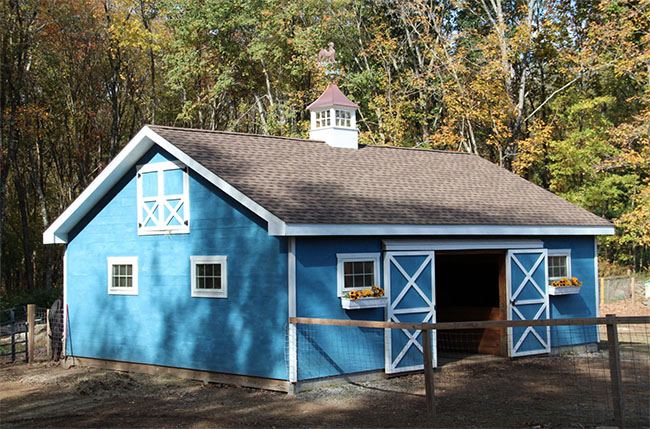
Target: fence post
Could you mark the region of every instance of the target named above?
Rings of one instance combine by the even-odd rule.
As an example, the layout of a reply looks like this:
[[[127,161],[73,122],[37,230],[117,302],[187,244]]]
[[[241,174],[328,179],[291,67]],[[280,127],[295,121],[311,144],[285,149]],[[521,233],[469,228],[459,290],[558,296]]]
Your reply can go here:
[[[11,359],[12,363],[15,362],[15,345],[16,347],[15,340],[15,313],[14,308],[10,309],[10,318],[11,326],[10,330],[11,334]]]
[[[620,354],[618,338],[616,316],[613,314],[606,315],[607,323],[607,332],[609,351],[609,358],[610,374],[612,386],[613,398],[614,415],[617,425],[622,429],[624,426],[624,405],[623,398],[622,379],[620,361]]]
[[[605,302],[605,279],[601,277],[600,280],[600,305],[603,305]]]
[[[434,391],[434,383],[432,361],[431,329],[422,329],[422,341],[423,349],[424,369],[425,389],[426,393],[427,411],[432,425],[435,417],[435,404],[434,400],[435,396]]]
[[[50,309],[46,309],[46,346],[47,360],[51,359],[52,353],[51,346],[52,338],[52,334],[50,322]]]
[[[636,277],[632,276],[630,278],[630,282],[631,296],[632,302],[634,305],[636,301],[635,290],[635,278]]]
[[[29,363],[33,363],[34,359],[35,349],[34,345],[35,333],[35,304],[28,304],[27,309],[27,320],[28,326],[26,351]]]

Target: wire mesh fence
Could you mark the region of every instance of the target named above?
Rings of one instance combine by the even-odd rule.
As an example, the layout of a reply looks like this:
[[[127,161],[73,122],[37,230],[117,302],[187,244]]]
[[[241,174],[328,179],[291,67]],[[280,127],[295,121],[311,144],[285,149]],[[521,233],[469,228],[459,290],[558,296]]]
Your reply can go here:
[[[634,299],[640,302],[647,299],[645,289],[645,284],[646,282],[631,275],[619,276],[605,277],[601,278],[601,303],[608,303],[616,302],[624,300]]]
[[[26,361],[59,359],[62,349],[63,318],[61,312],[51,313],[50,309],[33,306],[33,343],[30,348],[30,326],[29,319],[31,306],[22,306],[0,311],[0,363],[9,363],[19,361]]]
[[[512,422],[518,424],[529,420],[561,422],[570,425],[599,425],[624,424],[632,427],[649,426],[650,420],[650,318],[618,318],[616,325],[605,325],[605,318],[580,319],[580,323],[567,319],[566,325],[521,327],[548,331],[552,346],[549,353],[509,359],[508,351],[521,337],[514,326],[493,327],[495,322],[486,322],[486,328],[476,321],[471,328],[454,328],[448,324],[428,325],[446,328],[431,330],[436,369],[433,376],[435,410],[437,414],[462,412],[465,416],[477,416],[476,424]],[[422,332],[412,329],[296,323],[297,380],[304,383],[330,376],[370,372],[381,374],[399,357],[405,368],[412,368],[423,363],[422,346]],[[416,393],[422,395],[425,408],[425,377],[418,375],[423,382],[414,384]],[[385,346],[392,341],[392,350]]]

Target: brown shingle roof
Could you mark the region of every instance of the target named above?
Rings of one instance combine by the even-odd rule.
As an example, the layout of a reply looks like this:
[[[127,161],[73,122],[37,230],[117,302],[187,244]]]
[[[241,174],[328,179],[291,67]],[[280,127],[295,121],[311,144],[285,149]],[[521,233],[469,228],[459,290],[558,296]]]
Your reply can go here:
[[[154,126],[150,128],[195,160],[288,224],[514,225],[557,226],[612,226],[609,222],[475,155],[464,153],[362,145],[358,150],[329,147],[325,142],[288,138]]]

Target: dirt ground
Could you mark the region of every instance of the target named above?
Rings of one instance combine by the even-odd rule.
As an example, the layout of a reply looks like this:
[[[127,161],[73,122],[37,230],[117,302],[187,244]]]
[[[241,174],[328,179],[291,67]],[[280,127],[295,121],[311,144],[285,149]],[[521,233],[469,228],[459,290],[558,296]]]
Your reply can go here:
[[[607,314],[615,314],[618,316],[650,316],[650,303],[646,301],[638,301],[634,303],[630,300],[626,300],[624,301],[618,301],[606,304],[600,305],[600,313],[603,317]]]
[[[513,360],[478,355],[444,360],[435,372],[436,414],[433,422],[427,416],[423,376],[416,374],[369,382],[329,386],[291,396],[287,394],[159,376],[123,373],[76,367],[69,369],[47,362],[32,364],[19,363],[0,366],[0,419],[3,428],[14,427],[299,427],[531,427],[544,428],[567,427],[589,427],[613,425],[608,363],[600,351],[592,355],[575,353],[569,356],[536,357]],[[628,427],[650,427],[650,359],[646,356],[633,362],[623,362]],[[647,307],[630,306],[605,307],[601,314],[634,315],[649,314]]]

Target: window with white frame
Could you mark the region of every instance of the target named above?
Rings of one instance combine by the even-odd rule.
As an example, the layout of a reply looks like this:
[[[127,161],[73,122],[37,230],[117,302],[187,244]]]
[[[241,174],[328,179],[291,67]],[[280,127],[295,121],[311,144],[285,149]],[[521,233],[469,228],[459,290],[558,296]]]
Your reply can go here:
[[[315,127],[318,128],[323,127],[330,126],[330,110],[324,110],[326,111],[316,112],[315,115]]]
[[[351,115],[349,111],[337,110],[335,110],[335,124],[336,126],[345,127],[351,127]]]
[[[227,298],[227,256],[191,256],[191,297],[220,298]]]
[[[138,295],[138,257],[107,257],[108,273],[108,293],[119,295]]]
[[[182,163],[174,161],[138,165],[137,173],[138,233],[144,235],[170,233],[189,233],[189,178],[186,167]]]
[[[548,276],[549,284],[554,281],[564,278],[571,278],[571,254],[570,249],[554,249],[548,251]]]
[[[371,288],[374,284],[380,287],[379,268],[380,253],[353,253],[351,254],[337,254],[337,282],[338,296],[340,297],[353,290],[359,290]]]

